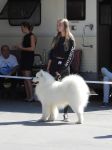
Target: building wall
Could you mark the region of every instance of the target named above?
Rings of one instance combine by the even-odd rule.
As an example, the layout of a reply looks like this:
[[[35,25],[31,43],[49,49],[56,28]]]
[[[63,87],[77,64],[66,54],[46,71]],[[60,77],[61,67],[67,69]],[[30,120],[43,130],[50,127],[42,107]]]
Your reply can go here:
[[[75,26],[75,28],[77,29],[72,31],[76,39],[77,48],[82,49],[83,54],[82,57],[81,71],[91,71],[96,72],[97,70],[97,38],[96,17],[96,4],[97,0],[86,0],[86,20],[82,21],[74,21],[70,22],[70,25]],[[64,18],[66,13],[66,9],[65,4],[66,6],[66,0],[41,0],[42,4],[41,21],[41,25],[37,27],[34,28],[34,32],[37,36],[37,45],[36,52],[43,54],[43,50],[47,51],[46,52],[47,54],[50,49],[51,43],[53,37],[56,33],[56,23],[57,19],[62,18]],[[9,25],[7,20],[0,20],[0,45],[4,44],[8,44],[13,50],[14,46],[14,45],[22,43],[21,42],[22,34],[20,28],[21,27],[11,26]],[[92,31],[88,28],[86,28],[86,33],[85,44],[88,45],[92,44],[93,46],[93,48],[87,48],[82,46],[83,42],[82,38],[83,30],[84,26],[90,24],[91,22],[94,26],[93,30]],[[1,3],[2,0],[0,0]]]

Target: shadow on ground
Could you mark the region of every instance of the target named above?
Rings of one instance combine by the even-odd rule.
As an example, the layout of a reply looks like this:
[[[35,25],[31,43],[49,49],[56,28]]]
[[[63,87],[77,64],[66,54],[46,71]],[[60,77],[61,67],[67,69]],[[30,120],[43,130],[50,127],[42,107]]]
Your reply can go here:
[[[14,125],[18,125],[31,126],[55,126],[68,125],[73,125],[76,123],[74,122],[66,122],[62,121],[61,123],[61,121],[57,122],[59,121],[51,122],[47,122],[49,121],[44,122],[40,120],[36,121],[38,120],[30,120],[28,121],[24,121],[10,122],[0,122],[0,126],[5,126]]]
[[[31,102],[26,102],[23,100],[18,100],[20,99],[15,100],[11,100],[10,98],[10,100],[6,99],[4,100],[0,100],[0,112],[12,112],[27,113],[41,113],[42,112],[41,107],[41,105],[39,101]]]
[[[6,99],[4,100],[0,100],[0,112],[12,112],[27,113],[40,113],[42,112],[41,105],[39,101],[33,102],[26,102],[23,100],[18,100],[20,99],[14,100],[15,99],[11,100]],[[107,107],[101,107],[102,103],[101,99],[99,99],[101,100],[97,99],[97,97],[93,97],[89,99],[89,102],[87,108],[84,110],[87,112],[93,111],[108,110],[112,109],[112,103],[109,103],[111,104]],[[70,110],[69,108],[69,112],[72,112],[71,108]],[[64,110],[60,111],[60,112],[64,112],[62,111]]]
[[[112,135],[108,135],[104,136],[99,136],[93,138],[97,139],[112,139]]]

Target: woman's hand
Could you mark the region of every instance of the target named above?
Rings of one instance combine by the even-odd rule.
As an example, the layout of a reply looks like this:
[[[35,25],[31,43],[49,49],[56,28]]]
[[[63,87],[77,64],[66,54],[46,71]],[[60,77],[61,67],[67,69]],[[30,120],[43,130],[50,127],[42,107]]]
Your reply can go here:
[[[48,67],[47,70],[48,74],[50,72]]]
[[[56,75],[58,80],[61,79],[61,74],[58,72],[56,72]]]
[[[21,45],[17,45],[13,47],[15,47],[15,49],[19,49],[22,50],[22,46]]]

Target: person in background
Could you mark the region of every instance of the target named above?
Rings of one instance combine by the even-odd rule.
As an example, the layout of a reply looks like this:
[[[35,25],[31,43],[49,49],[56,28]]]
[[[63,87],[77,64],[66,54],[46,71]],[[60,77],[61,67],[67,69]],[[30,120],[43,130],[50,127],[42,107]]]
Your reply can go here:
[[[21,57],[20,68],[22,72],[23,76],[28,77],[30,77],[32,72],[32,68],[34,60],[34,51],[36,47],[37,40],[35,35],[33,34],[35,33],[32,33],[33,28],[32,25],[31,25],[27,22],[23,22],[21,25],[21,30],[24,35],[22,42],[22,45],[20,45],[16,46],[16,48],[21,50]],[[33,94],[32,81],[27,79],[25,79],[24,82],[26,94],[26,96],[25,100],[28,101],[33,101]]]
[[[10,54],[10,50],[8,45],[3,45],[1,48],[0,64],[0,75],[8,75],[6,76],[10,75],[8,76],[16,75],[19,65],[18,64],[17,59],[14,55]],[[0,78],[0,86],[2,89],[4,85],[5,86],[7,82],[7,87],[9,83],[9,87],[12,83],[12,86],[16,85],[15,84],[14,82],[16,81],[13,79],[4,78]]]
[[[57,77],[61,77],[62,78],[70,74],[70,65],[73,59],[75,48],[76,44],[75,46],[75,41],[74,37],[70,31],[69,23],[67,19],[63,19],[61,20],[57,23],[58,31],[57,35],[54,39],[52,44],[52,48],[49,54],[49,61],[47,69],[51,75],[52,75],[57,78]],[[69,120],[68,119],[68,115],[67,114],[68,110],[68,106],[64,108],[64,114],[63,116],[65,121]]]
[[[55,40],[61,37],[59,36],[61,35],[59,30],[60,24],[62,20],[63,19],[58,19],[57,22],[57,34],[53,39],[51,47],[53,48],[55,46],[53,45]],[[52,60],[49,58],[48,61],[47,70],[49,73],[50,69],[50,68]],[[51,70],[51,73],[53,76],[52,72]]]
[[[109,105],[109,101],[110,91],[110,84],[104,84],[103,87],[103,105],[101,106],[105,107]],[[112,81],[112,72],[110,72],[107,68],[103,67],[102,69],[101,67],[101,71],[103,76],[103,81],[105,82]]]

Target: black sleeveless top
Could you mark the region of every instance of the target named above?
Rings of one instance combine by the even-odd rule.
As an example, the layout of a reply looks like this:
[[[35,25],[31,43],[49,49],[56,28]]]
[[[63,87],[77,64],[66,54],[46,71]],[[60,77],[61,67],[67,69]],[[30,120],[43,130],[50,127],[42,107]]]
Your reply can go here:
[[[26,51],[22,50],[21,53],[21,64],[20,65],[23,70],[31,70],[33,65],[34,59],[34,51]],[[31,37],[33,34],[34,33],[30,33],[26,34],[23,38],[22,44],[23,48],[26,48],[31,47]]]
[[[31,47],[31,37],[33,34],[34,33],[29,33],[25,35],[22,42],[22,45],[24,48]]]

